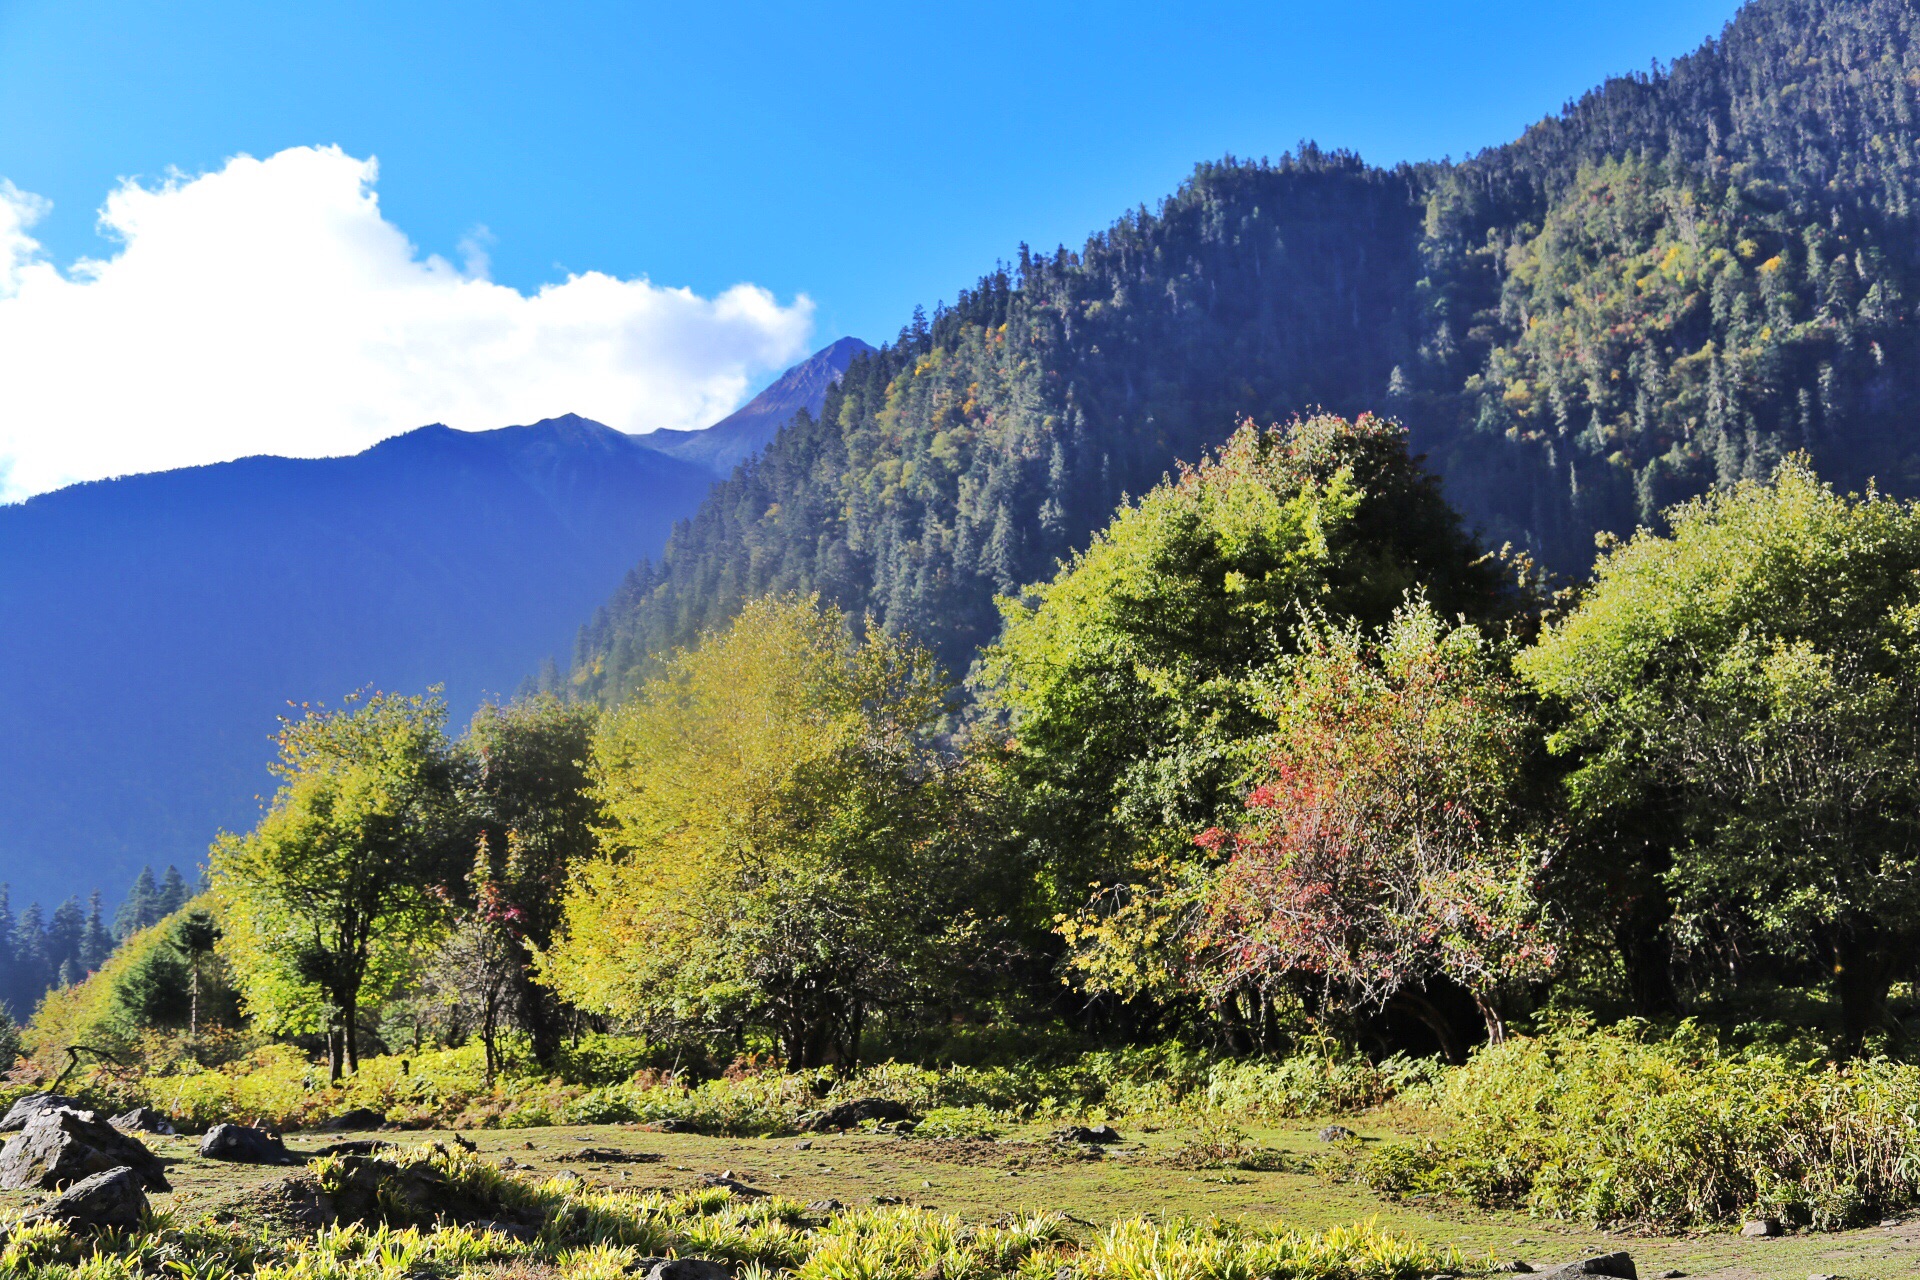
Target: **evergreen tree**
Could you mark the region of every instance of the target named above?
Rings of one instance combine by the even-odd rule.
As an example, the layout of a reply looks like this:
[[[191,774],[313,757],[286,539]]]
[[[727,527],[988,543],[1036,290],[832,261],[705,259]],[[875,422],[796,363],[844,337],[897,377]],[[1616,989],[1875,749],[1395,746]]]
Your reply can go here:
[[[155,912],[154,919],[148,923],[156,923],[180,910],[192,896],[192,890],[176,866],[169,865],[156,893]]]
[[[123,902],[115,913],[114,934],[117,940],[123,941],[134,933],[150,925],[159,918],[156,908],[158,889],[150,866],[142,868]]]
[[[96,890],[90,895],[88,915],[80,942],[79,957],[81,967],[88,972],[97,971],[112,953],[116,942],[104,923],[104,912],[101,893]]]

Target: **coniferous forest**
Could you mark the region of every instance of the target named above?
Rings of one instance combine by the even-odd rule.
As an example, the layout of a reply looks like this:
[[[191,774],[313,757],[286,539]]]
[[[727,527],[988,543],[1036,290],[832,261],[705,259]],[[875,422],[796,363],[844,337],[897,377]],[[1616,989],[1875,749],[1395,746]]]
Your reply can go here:
[[[853,366],[816,421],[798,422],[723,486],[580,635],[574,679],[590,695],[617,700],[649,662],[765,592],[815,591],[895,632],[921,636],[958,672],[999,625],[992,599],[1040,579],[1105,521],[1114,504],[1223,440],[1242,416],[1270,422],[1312,409],[1386,412],[1405,424],[1469,526],[1567,576],[1585,575],[1597,532],[1628,533],[1674,503],[1737,479],[1762,477],[1794,449],[1840,486],[1920,492],[1920,434],[1916,434],[1916,198],[1915,12],[1898,1],[1763,0],[1743,8],[1719,39],[1661,69],[1611,80],[1509,144],[1460,162],[1381,170],[1307,144],[1279,160],[1206,162],[1159,209],[1130,212],[1079,250],[1020,254]]]

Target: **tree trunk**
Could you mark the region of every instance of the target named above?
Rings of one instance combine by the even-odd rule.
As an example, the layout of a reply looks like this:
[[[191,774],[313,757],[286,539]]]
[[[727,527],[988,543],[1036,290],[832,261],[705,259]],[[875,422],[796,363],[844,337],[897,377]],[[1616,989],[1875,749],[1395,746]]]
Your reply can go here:
[[[191,987],[190,1004],[190,1023],[189,1038],[190,1044],[197,1043],[197,1020],[198,1000],[200,992],[200,954],[196,951],[192,956],[190,962]]]
[[[1475,991],[1473,995],[1474,1002],[1484,1020],[1488,1036],[1488,1044],[1494,1046],[1504,1044],[1507,1038],[1506,1026],[1500,1012],[1486,993]]]
[[[1430,1029],[1435,1034],[1441,1057],[1450,1063],[1458,1064],[1465,1061],[1466,1055],[1452,1026],[1439,1008],[1419,992],[1404,988],[1395,994],[1394,999],[1404,1002],[1415,1018]]]
[[[1627,982],[1629,998],[1636,1015],[1647,1019],[1679,1012],[1679,998],[1672,971],[1672,950],[1668,930],[1673,908],[1662,890],[1653,887],[1633,897],[1614,930],[1616,947],[1620,955]]]
[[[1886,1005],[1893,967],[1889,957],[1870,939],[1852,937],[1841,941],[1834,946],[1834,991],[1840,1007],[1842,1044],[1846,1053],[1858,1052],[1867,1036],[1887,1026]]]
[[[326,1034],[327,1038],[329,1074],[329,1084],[337,1085],[341,1080],[343,1072],[342,1067],[343,1052],[341,1034],[337,1027],[329,1027]]]
[[[351,1073],[357,1073],[358,1064],[357,1041],[357,990],[347,994],[341,1005],[343,1016],[343,1035],[347,1070]]]

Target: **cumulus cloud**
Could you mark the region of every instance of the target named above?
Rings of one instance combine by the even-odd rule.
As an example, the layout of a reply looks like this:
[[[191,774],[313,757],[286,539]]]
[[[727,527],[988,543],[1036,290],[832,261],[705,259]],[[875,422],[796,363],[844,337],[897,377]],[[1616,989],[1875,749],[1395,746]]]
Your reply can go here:
[[[126,181],[107,198],[99,222],[119,251],[61,269],[31,234],[47,204],[0,179],[0,498],[15,499],[78,480],[217,461],[258,453],[319,457],[353,452],[387,436],[431,422],[479,430],[573,411],[627,431],[705,426],[738,404],[754,375],[783,365],[805,351],[813,306],[804,296],[783,307],[767,290],[743,283],[713,297],[590,271],[526,294],[486,278],[488,233],[480,227],[461,244],[462,266],[422,254],[378,210],[375,163],[329,148],[294,148],[261,160],[239,156],[216,172],[149,185]]]

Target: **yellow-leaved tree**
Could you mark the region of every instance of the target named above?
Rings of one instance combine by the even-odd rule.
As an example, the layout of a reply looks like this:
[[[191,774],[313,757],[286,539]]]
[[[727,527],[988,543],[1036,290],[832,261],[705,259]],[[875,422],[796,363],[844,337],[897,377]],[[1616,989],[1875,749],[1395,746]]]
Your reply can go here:
[[[606,815],[602,855],[574,871],[560,935],[542,957],[542,976],[575,1005],[639,1024],[658,1034],[769,1035],[793,1068],[856,1060],[869,1016],[905,1010],[948,989],[976,931],[980,884],[993,870],[982,806],[970,769],[936,748],[931,735],[946,707],[948,686],[926,650],[870,630],[861,638],[842,612],[812,600],[763,600],[749,604],[730,627],[677,657],[628,704],[606,715],[596,735],[591,774]]]

